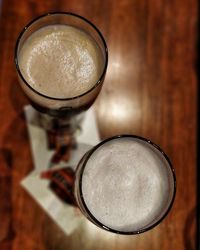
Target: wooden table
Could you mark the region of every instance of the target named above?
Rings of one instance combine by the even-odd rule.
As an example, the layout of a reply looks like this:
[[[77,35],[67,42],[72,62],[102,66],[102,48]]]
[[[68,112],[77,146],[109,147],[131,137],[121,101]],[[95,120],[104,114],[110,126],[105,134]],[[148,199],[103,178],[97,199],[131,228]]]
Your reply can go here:
[[[3,0],[3,4],[0,14],[0,177],[0,249],[25,250],[63,250],[68,249],[79,250],[132,250],[170,250],[190,250],[195,249],[196,215],[196,150],[197,78],[195,70],[197,31],[197,0],[186,1],[178,0],[171,1],[151,0],[123,0],[119,1],[105,0],[73,0],[63,1]],[[13,60],[13,52],[16,39],[23,26],[33,18],[40,14],[55,10],[70,11],[84,16],[96,24],[105,36],[109,50],[109,64],[104,86],[96,103],[98,120],[101,137],[105,138],[116,134],[127,133],[140,135],[148,138],[161,146],[171,159],[176,170],[178,186],[176,199],[172,210],[166,219],[153,230],[137,236],[121,236],[93,230],[76,230],[71,236],[66,236],[35,202],[20,185],[20,181],[33,169],[28,135],[23,114],[23,105],[28,102],[20,89]]]

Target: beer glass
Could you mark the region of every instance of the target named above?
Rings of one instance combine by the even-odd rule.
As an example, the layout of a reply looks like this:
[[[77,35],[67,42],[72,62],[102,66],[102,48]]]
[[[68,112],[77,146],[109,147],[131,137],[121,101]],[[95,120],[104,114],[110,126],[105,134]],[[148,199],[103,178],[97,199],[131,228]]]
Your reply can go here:
[[[96,145],[83,156],[78,165],[74,173],[72,169],[49,170],[47,178],[51,179],[60,191],[71,203],[79,208],[85,217],[97,226],[103,229],[113,233],[129,235],[142,233],[156,226],[166,217],[172,206],[175,197],[176,185],[175,172],[169,159],[162,149],[151,141],[141,137],[133,135],[119,135],[105,140]]]
[[[106,72],[108,61],[108,52],[105,40],[98,28],[95,25],[85,18],[74,13],[62,12],[55,12],[42,15],[33,20],[27,25],[24,27],[17,40],[15,50],[15,63],[21,87],[28,98],[32,106],[39,112],[40,122],[47,131],[50,136],[55,141],[59,141],[58,146],[60,153],[63,148],[67,148],[71,144],[75,145],[75,139],[74,134],[76,130],[80,128],[80,122],[82,118],[81,114],[91,106],[100,92]],[[40,91],[31,85],[25,77],[19,64],[19,56],[22,49],[27,40],[36,32],[40,29],[51,25],[65,25],[76,28],[84,32],[95,41],[101,54],[103,62],[102,69],[98,77],[97,81],[93,82],[90,88],[74,96],[68,95],[60,97],[51,95]],[[41,67],[41,74],[43,70]]]

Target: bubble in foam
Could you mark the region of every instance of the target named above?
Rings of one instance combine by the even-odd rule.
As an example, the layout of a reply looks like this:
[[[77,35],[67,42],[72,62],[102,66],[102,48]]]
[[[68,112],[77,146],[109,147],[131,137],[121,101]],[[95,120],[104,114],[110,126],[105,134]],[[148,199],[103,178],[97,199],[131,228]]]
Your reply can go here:
[[[139,230],[149,225],[161,215],[167,208],[173,195],[171,188],[173,184],[173,177],[170,169],[169,164],[161,152],[147,142],[136,138],[121,137],[107,142],[98,148],[94,152],[89,159],[85,167],[82,178],[82,191],[84,200],[89,210],[97,220],[106,226],[118,231],[130,232]]]
[[[41,93],[52,97],[67,98],[79,95],[85,92],[94,86],[101,76],[103,69],[103,57],[100,49],[94,39],[84,32],[74,27],[65,25],[49,25],[34,32],[25,42],[19,54],[19,66],[22,73],[27,82],[35,89]]]

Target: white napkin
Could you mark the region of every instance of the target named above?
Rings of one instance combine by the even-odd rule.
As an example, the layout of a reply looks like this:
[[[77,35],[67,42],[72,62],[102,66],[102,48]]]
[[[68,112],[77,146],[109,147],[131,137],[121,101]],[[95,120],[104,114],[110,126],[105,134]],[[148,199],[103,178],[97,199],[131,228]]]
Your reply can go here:
[[[33,160],[35,169],[25,178],[22,180],[21,184],[36,201],[67,235],[71,234],[82,222],[84,220],[83,216],[76,212],[76,208],[61,201],[48,187],[49,181],[45,179],[40,179],[40,173],[47,169],[50,159],[53,153],[53,150],[48,150],[47,145],[46,134],[44,130],[38,125],[37,118],[38,120],[37,113],[30,105],[25,107],[25,113],[29,135],[32,153]],[[77,139],[78,145],[77,149],[72,151],[71,158],[67,165],[75,168],[83,155],[93,146],[100,142],[99,136],[93,108],[90,108],[85,114],[84,119],[82,123],[82,129],[81,133],[77,135]]]

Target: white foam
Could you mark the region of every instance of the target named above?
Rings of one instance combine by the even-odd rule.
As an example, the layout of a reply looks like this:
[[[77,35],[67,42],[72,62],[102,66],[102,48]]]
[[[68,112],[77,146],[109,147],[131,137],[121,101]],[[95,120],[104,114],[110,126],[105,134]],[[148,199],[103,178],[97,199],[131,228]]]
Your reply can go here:
[[[100,49],[94,40],[86,33],[74,27],[65,25],[49,25],[34,32],[25,42],[19,54],[19,66],[22,73],[27,82],[35,89],[41,93],[52,97],[67,98],[79,95],[85,92],[95,85],[102,73],[103,67],[103,58]]]
[[[127,138],[119,138],[108,142],[96,150],[89,159],[83,173],[82,186],[83,197],[88,208],[94,216],[98,220],[106,226],[121,231],[133,231],[141,229],[151,223],[164,212],[168,206],[173,193],[170,188],[170,185],[173,185],[173,177],[167,162],[160,152],[146,142],[137,139]]]

